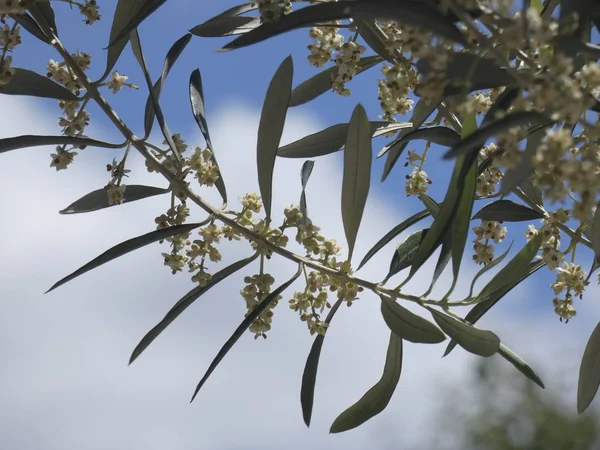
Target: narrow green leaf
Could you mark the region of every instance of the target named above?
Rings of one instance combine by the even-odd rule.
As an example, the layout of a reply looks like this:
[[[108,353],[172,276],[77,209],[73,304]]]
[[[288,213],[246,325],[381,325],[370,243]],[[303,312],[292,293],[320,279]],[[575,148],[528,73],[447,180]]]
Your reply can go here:
[[[214,274],[205,286],[197,286],[182,297],[167,313],[164,318],[143,337],[133,351],[128,364],[132,364],[146,349],[169,325],[201,296],[219,283],[227,278],[247,265],[258,257],[258,253],[234,263],[226,267]]]
[[[125,146],[122,144],[114,144],[83,137],[59,136],[27,135],[23,135],[19,136],[1,139],[0,140],[0,154],[10,151],[25,148],[40,146],[60,145],[87,146],[107,148],[121,148]]]
[[[303,164],[301,171],[301,184],[302,188],[300,202],[300,210],[302,217],[299,223],[306,225],[309,221],[307,208],[306,195],[305,190],[314,166],[314,161],[310,160],[306,160]]]
[[[330,433],[337,433],[349,430],[359,426],[384,410],[387,406],[394,392],[400,378],[402,367],[402,360],[403,350],[402,339],[392,332],[390,336],[383,373],[381,379],[354,404],[339,415],[335,420],[330,429]]]
[[[594,253],[596,262],[600,264],[600,203],[596,206],[596,210],[594,214],[591,232],[591,236],[592,246]]]
[[[43,42],[48,44],[50,43],[50,39],[46,37],[44,33],[41,29],[38,24],[29,14],[25,13],[26,14],[21,14],[12,16],[13,20],[23,27],[27,31],[34,36]]]
[[[406,134],[389,146],[385,147],[378,155],[378,157],[382,156],[397,146],[405,147],[410,141],[417,140],[423,140],[437,144],[450,147],[455,145],[462,140],[461,139],[460,135],[450,128],[441,126],[436,126],[434,127],[415,129],[406,133]]]
[[[108,195],[106,189],[99,189],[88,194],[79,199],[64,209],[60,211],[60,214],[67,214],[86,213],[110,207],[108,200]],[[124,203],[131,202],[153,196],[160,195],[170,192],[170,190],[151,186],[139,185],[127,185],[124,194]]]
[[[204,37],[219,37],[243,34],[260,26],[261,22],[260,18],[243,16],[231,16],[225,17],[215,18],[196,26],[190,30],[190,33],[197,36]]]
[[[452,252],[453,248],[452,241],[452,231],[451,229],[447,231],[446,235],[442,241],[441,246],[441,250],[435,267],[430,285],[427,291],[422,295],[425,297],[429,296],[434,287],[438,280],[450,261],[452,257]]]
[[[51,98],[61,100],[76,101],[80,98],[64,87],[44,76],[30,70],[19,68],[14,68],[14,72],[9,83],[0,86],[0,94],[13,95],[21,95],[38,97],[43,98]]]
[[[431,344],[443,342],[447,338],[442,331],[432,323],[420,316],[413,313],[385,295],[379,295],[382,301],[381,306],[381,312],[384,320],[392,332],[402,339],[415,343],[426,343]]]
[[[195,69],[190,76],[189,89],[190,101],[193,114],[206,142],[207,146],[212,151],[212,158],[214,163],[218,169],[218,164],[213,146],[211,141],[206,118],[205,106],[201,75],[199,69]],[[219,169],[219,178],[216,180],[215,185],[223,200],[224,204],[227,204],[228,199],[225,184]]]
[[[473,220],[479,219],[488,221],[517,222],[541,219],[545,215],[528,207],[509,200],[498,200],[484,206],[482,209],[473,216]]]
[[[190,41],[192,36],[192,35],[188,33],[172,45],[167,54],[164,61],[161,76],[155,83],[152,88],[157,102],[159,101],[162,89],[168,75],[171,69]],[[148,138],[150,135],[155,116],[152,98],[152,95],[149,95],[146,102],[145,109],[144,125],[145,133],[145,138]]]
[[[506,295],[515,287],[546,264],[542,261],[537,260],[531,263],[522,275],[515,281],[511,283],[500,287],[484,298],[472,308],[466,316],[465,320],[473,325],[502,298]],[[456,345],[456,341],[450,341],[443,356],[447,356],[453,349]]]
[[[359,104],[354,109],[348,129],[344,153],[344,168],[342,186],[342,219],[349,250],[348,260],[351,260],[356,239],[366,203],[370,186],[370,177],[372,157],[371,136],[371,128],[364,108]]]
[[[308,428],[310,425],[314,400],[314,395],[318,366],[321,352],[324,341],[325,335],[318,334],[314,341],[308,356],[303,373],[301,388],[301,403],[303,419]],[[325,324],[330,324],[339,307],[344,299],[339,299],[333,306],[329,312],[325,320]]]
[[[577,409],[579,414],[583,413],[589,406],[596,395],[600,382],[600,322],[595,328],[590,337],[586,346],[582,359],[580,367],[577,394]]]
[[[165,0],[119,0],[119,4],[123,2],[128,3],[132,6],[130,10],[133,13],[119,19],[119,29],[111,29],[111,35],[108,47],[111,47],[119,43],[120,40],[130,35],[130,33],[134,30],[148,17],[167,1]],[[113,27],[115,26],[116,18],[113,23]],[[134,8],[133,5],[138,6]]]
[[[451,159],[463,154],[479,151],[479,148],[484,144],[486,140],[513,127],[529,123],[548,122],[548,118],[543,114],[533,111],[518,111],[508,114],[500,119],[484,124],[475,132],[455,146],[444,155],[444,159]]]
[[[388,273],[382,284],[385,284],[393,276],[403,270],[411,266],[416,252],[418,248],[428,231],[428,229],[424,229],[416,232],[407,237],[401,244],[400,243],[394,252]]]
[[[481,356],[488,357],[499,351],[500,342],[499,338],[491,331],[478,329],[473,326],[441,313],[433,309],[429,308],[436,322],[442,330],[462,347],[469,352]]]
[[[519,187],[525,196],[532,200],[534,204],[538,206],[543,208],[544,204],[543,194],[540,188],[534,184],[532,178],[525,178],[519,185]]]
[[[303,138],[279,148],[277,155],[281,157],[294,158],[305,158],[323,156],[343,149],[348,131],[349,123],[340,123],[327,128],[319,132],[306,136]],[[382,121],[371,121],[371,129],[373,138],[395,131],[399,129],[409,128],[413,125],[408,122],[391,123]]]
[[[376,157],[380,157],[387,152],[387,155],[381,181],[385,180],[408,144],[408,141],[404,141],[399,144],[399,143],[407,134],[413,131],[406,129],[400,132],[396,140],[382,149]],[[418,130],[438,106],[441,102],[442,98],[435,101],[427,102],[421,98],[416,104],[410,121],[413,125],[412,130]]]
[[[397,63],[396,58],[393,53],[386,45],[388,38],[384,32],[381,29],[375,20],[363,20],[358,26],[358,30],[360,35],[371,49],[384,59],[393,64]]]
[[[58,34],[54,10],[50,2],[50,1],[39,1],[35,2],[32,2],[28,7],[30,11],[38,21],[43,20],[52,30],[57,37]]]
[[[202,387],[222,360],[243,334],[260,314],[268,307],[299,277],[302,271],[300,266],[298,270],[292,278],[282,285],[280,286],[267,296],[250,312],[248,314],[221,349],[210,365],[205,374],[197,386],[191,399],[193,401]]]
[[[507,111],[512,105],[521,92],[521,88],[508,86],[505,89],[496,100],[489,109],[482,121],[482,124],[485,124],[494,120],[497,113]]]
[[[331,90],[331,80],[337,76],[338,70],[338,66],[334,65],[303,82],[293,89],[290,101],[290,107],[299,106],[308,102]],[[380,63],[383,59],[378,56],[368,56],[360,59],[357,65],[357,75]]]
[[[386,245],[393,239],[411,226],[417,223],[424,218],[430,215],[429,211],[423,210],[410,217],[392,229],[375,244],[367,253],[359,265],[357,271],[363,266]]]
[[[469,53],[454,53],[447,65],[445,72],[445,77],[447,80],[447,84],[444,90],[444,96],[459,94],[465,92],[466,87],[469,92],[477,90],[487,89],[509,85],[515,81],[511,75],[504,69],[500,68],[492,59],[482,57]],[[427,59],[422,58],[417,63],[417,67],[420,73],[425,75],[432,71],[431,65]],[[416,94],[419,95],[418,88]]]
[[[506,360],[512,364],[512,365],[529,379],[535,383],[543,389],[545,389],[544,383],[531,367],[520,356],[515,353],[501,342],[498,353]]]
[[[258,132],[257,147],[257,156],[258,178],[260,191],[266,214],[267,223],[270,221],[272,200],[272,180],[275,161],[284,127],[286,117],[290,99],[293,77],[293,64],[292,57],[288,56],[280,65],[271,81],[267,91],[261,114]]]
[[[469,294],[468,298],[472,298],[474,287],[477,280],[483,275],[501,263],[506,257],[510,251],[514,242],[513,240],[506,251],[479,270],[473,279],[471,283]]]
[[[136,237],[123,242],[109,249],[80,268],[55,283],[46,293],[51,291],[81,275],[90,271],[104,264],[120,257],[126,254],[150,244],[179,234],[186,233],[202,225],[201,223],[193,223],[189,224],[178,225],[153,231]]]
[[[274,23],[266,23],[234,40],[223,47],[222,51],[232,50],[255,44],[286,32],[299,28],[313,25],[334,20],[346,19],[354,17],[360,20],[371,20],[375,19],[394,20],[407,25],[424,28],[440,36],[461,44],[466,44],[465,38],[449,19],[438,10],[432,8],[428,5],[414,2],[404,3],[399,3],[388,0],[366,0],[342,1],[314,5],[297,10],[281,17]]]

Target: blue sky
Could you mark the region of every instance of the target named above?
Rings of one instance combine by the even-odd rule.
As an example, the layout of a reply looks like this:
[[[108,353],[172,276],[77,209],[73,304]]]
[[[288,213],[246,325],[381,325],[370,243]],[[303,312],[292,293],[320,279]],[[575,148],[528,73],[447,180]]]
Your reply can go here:
[[[57,280],[118,242],[153,229],[153,218],[168,208],[168,199],[160,197],[86,215],[58,216],[57,211],[108,181],[105,166],[117,152],[101,149],[85,149],[66,173],[49,169],[51,148],[35,148],[3,154],[4,170],[0,181],[6,218],[0,225],[0,247],[7,256],[0,277],[0,405],[0,442],[10,449],[191,449],[316,448],[397,448],[398,441],[415,450],[430,432],[430,421],[448,385],[464,387],[467,402],[470,369],[476,358],[457,348],[449,358],[440,359],[444,346],[406,345],[403,374],[390,408],[357,430],[337,436],[326,434],[333,418],[362,395],[380,376],[388,333],[378,311],[378,301],[371,295],[340,312],[324,346],[311,429],[304,427],[298,402],[301,372],[312,341],[305,328],[281,301],[270,338],[264,342],[245,336],[215,372],[191,407],[188,398],[213,357],[244,315],[243,300],[237,294],[242,285],[241,275],[213,291],[186,312],[129,368],[126,361],[137,342],[192,285],[186,274],[172,276],[160,259],[165,247],[153,245],[105,266],[43,297],[42,293]],[[295,85],[317,72],[306,63],[307,30],[300,30],[252,47],[225,53],[215,52],[229,40],[194,38],[173,70],[162,94],[162,105],[172,132],[180,132],[192,146],[202,143],[189,109],[187,81],[193,68],[202,70],[209,125],[231,198],[256,189],[253,154],[260,109],[271,76],[288,53],[294,55]],[[514,290],[480,325],[495,330],[508,345],[532,362],[550,389],[563,392],[567,407],[575,408],[574,389],[580,356],[599,313],[595,283],[578,306],[579,314],[567,327],[559,323],[551,309],[551,273],[543,270],[530,283]],[[333,124],[348,120],[355,103],[360,100],[373,120],[380,114],[375,81],[380,69],[374,67],[350,84],[356,95],[345,99],[330,93],[289,113],[284,141],[289,142]],[[229,1],[190,2],[171,0],[141,26],[140,33],[150,72],[156,77],[169,46],[189,29],[236,3]],[[388,230],[421,207],[415,200],[407,201],[403,189],[406,170],[400,162],[386,183],[378,184],[383,161],[374,164],[374,186],[355,253],[361,256]],[[344,242],[339,211],[340,154],[318,159],[307,193],[311,214],[327,235]],[[84,26],[78,13],[62,3],[56,4],[60,35],[68,49],[92,53],[92,75],[102,74],[114,1],[101,1],[103,20],[92,27]],[[3,96],[1,138],[19,134],[59,134],[56,102]],[[141,74],[128,47],[116,67],[141,89],[106,95],[118,113],[134,130],[141,130],[146,92]],[[298,202],[300,161],[277,161],[275,209]],[[44,73],[46,60],[57,56],[32,38],[15,52],[14,64]],[[116,142],[122,140],[93,108],[90,136]],[[146,173],[140,157],[132,157],[132,182],[165,186],[161,177]],[[394,249],[390,246],[364,270],[364,278],[381,279]],[[444,179],[451,165],[439,159],[428,170],[433,180]],[[293,265],[277,262],[270,268],[281,282],[294,271]],[[232,258],[246,256],[247,249],[232,245],[222,252]],[[420,292],[434,261],[410,285]],[[475,268],[463,270],[466,281],[457,291],[464,294]],[[521,233],[511,235],[517,251],[524,242]],[[446,273],[438,283],[445,288],[450,278]],[[373,146],[376,153],[384,141],[380,138]],[[438,194],[446,183],[439,180]],[[163,141],[155,129],[156,142]]]

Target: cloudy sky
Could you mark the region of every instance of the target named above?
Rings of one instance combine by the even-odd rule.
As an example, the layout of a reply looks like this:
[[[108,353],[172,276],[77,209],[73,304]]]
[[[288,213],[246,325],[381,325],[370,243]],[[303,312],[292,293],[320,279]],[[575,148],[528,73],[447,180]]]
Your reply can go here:
[[[169,207],[168,196],[158,197],[88,214],[61,216],[57,212],[79,197],[107,184],[106,166],[118,152],[91,148],[82,151],[69,171],[57,173],[49,168],[51,148],[30,148],[3,154],[0,182],[4,220],[0,221],[0,247],[5,262],[0,278],[0,441],[6,449],[252,449],[307,448],[321,449],[404,448],[425,449],[423,442],[436,432],[431,423],[450,386],[464,389],[466,402],[474,357],[459,348],[442,361],[444,346],[406,345],[402,377],[388,410],[354,431],[329,436],[330,423],[380,378],[389,333],[379,313],[378,298],[367,294],[350,308],[341,308],[325,342],[321,358],[311,429],[303,425],[299,401],[301,373],[313,339],[284,300],[276,310],[270,339],[255,341],[249,333],[241,339],[212,376],[191,406],[188,398],[216,353],[244,316],[245,306],[239,294],[245,273],[239,273],[197,301],[129,368],[126,363],[137,342],[192,285],[187,273],[174,276],[162,264],[160,244],[149,246],[93,271],[44,296],[49,286],[113,245],[154,228],[153,219]],[[162,97],[170,128],[195,146],[202,142],[189,111],[186,82],[192,69],[202,69],[211,133],[231,199],[257,190],[254,154],[261,103],[270,78],[282,59],[292,52],[295,62],[295,84],[315,73],[305,61],[307,39],[304,30],[252,48],[224,54],[214,52],[227,41],[195,38],[174,70]],[[545,273],[511,293],[494,312],[480,322],[482,327],[491,329],[535,367],[549,389],[563,392],[568,406],[575,409],[574,385],[584,345],[598,318],[597,287],[591,286],[576,318],[567,326],[559,323],[551,309],[550,276]],[[171,0],[140,31],[151,70],[157,75],[168,46],[192,27],[235,3],[202,1],[202,7],[180,0]],[[357,99],[364,103],[371,118],[378,116],[374,71],[351,87],[362,94],[347,100],[330,95],[289,113],[284,140],[288,142],[347,119]],[[403,169],[400,164],[394,178],[372,189],[355,253],[362,256],[381,236],[419,207],[403,195]],[[339,209],[341,170],[339,154],[318,159],[307,191],[310,213],[326,235],[344,242]],[[2,96],[0,137],[28,134],[58,134],[59,109],[54,101]],[[68,49],[92,53],[93,76],[102,72],[113,1],[100,2],[105,16],[97,26],[85,29],[77,12],[57,3],[61,37]],[[275,173],[274,212],[299,201],[301,160],[278,160]],[[146,93],[143,88],[109,97],[116,110],[135,129],[140,130]],[[14,56],[15,65],[44,72],[45,61],[56,55],[27,37]],[[166,186],[161,177],[147,173],[138,155],[131,159],[131,183]],[[89,135],[116,143],[122,140],[93,108]],[[378,280],[386,273],[393,250],[391,246],[361,272],[363,278]],[[294,266],[276,257],[266,267],[282,283],[296,271]],[[143,80],[127,49],[117,68],[143,87]],[[231,262],[251,254],[247,244],[226,247],[223,260]],[[411,284],[417,294],[429,280],[430,264]],[[463,271],[468,284],[475,268]],[[515,235],[516,248],[523,243],[521,235]],[[204,217],[200,211],[192,210],[195,220]],[[381,162],[374,165],[377,183]],[[433,175],[447,169],[436,166]],[[466,292],[462,284],[456,298]]]

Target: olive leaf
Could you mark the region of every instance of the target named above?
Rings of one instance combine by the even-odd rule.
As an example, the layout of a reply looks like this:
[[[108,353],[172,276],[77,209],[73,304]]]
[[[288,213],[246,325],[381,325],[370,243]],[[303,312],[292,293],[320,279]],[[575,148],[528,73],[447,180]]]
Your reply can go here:
[[[371,19],[394,20],[407,25],[423,28],[457,43],[466,44],[465,38],[448,17],[441,13],[438,9],[434,9],[425,4],[415,2],[399,3],[386,0],[343,0],[336,2],[319,4],[299,9],[281,17],[275,23],[265,23],[251,31],[237,38],[223,47],[220,51],[226,51],[246,47],[298,28],[312,26],[318,23],[350,18],[361,20]]]
[[[77,200],[59,212],[61,214],[67,214],[86,213],[114,206],[109,204],[109,199],[106,189],[99,189],[89,193]],[[139,185],[127,185],[125,190],[123,203],[126,203],[143,199],[148,197],[165,194],[171,190],[151,186]]]
[[[0,140],[0,154],[10,151],[18,149],[40,146],[59,145],[72,145],[77,147],[86,146],[109,148],[120,148],[124,147],[124,144],[113,144],[85,137],[59,136],[27,135],[23,135],[19,136],[1,139]]]
[[[594,214],[591,232],[591,238],[592,246],[594,253],[596,263],[600,263],[600,204],[596,205],[596,210]]]
[[[27,31],[34,36],[43,42],[49,44],[50,40],[44,33],[41,29],[38,24],[29,14],[25,13],[12,16],[13,20],[20,25]]]
[[[380,157],[387,152],[387,156],[384,167],[381,181],[385,180],[408,144],[408,141],[399,142],[408,134],[413,131],[406,129],[400,132],[396,140],[382,149],[376,157]],[[428,102],[423,99],[420,99],[415,106],[410,121],[413,125],[413,130],[418,130],[438,106],[442,102],[442,97],[437,100]]]
[[[364,109],[359,103],[355,108],[350,119],[344,152],[344,168],[343,172],[341,204],[343,225],[348,246],[348,260],[351,261],[355,243],[369,191],[372,156],[371,137],[371,127]]]
[[[299,106],[308,102],[331,90],[331,80],[337,76],[339,66],[334,65],[303,82],[293,89],[290,101],[290,107]],[[380,63],[383,59],[378,56],[368,56],[360,59],[357,64],[357,75]]]
[[[388,38],[384,32],[381,29],[375,20],[362,20],[357,27],[360,35],[372,50],[376,52],[380,56],[387,61],[393,64],[396,64],[396,59],[393,53],[386,45]]]
[[[260,18],[235,15],[230,16],[224,16],[216,18],[216,17],[196,26],[189,30],[193,35],[203,37],[219,37],[243,34],[257,27],[261,24]]]
[[[544,384],[540,378],[530,366],[518,355],[505,345],[501,343],[498,352],[503,358],[509,362],[518,370],[528,378],[539,386],[543,389],[545,389]]]
[[[166,122],[165,118],[157,98],[147,67],[143,53],[137,29],[133,29],[130,35],[130,38],[132,50],[142,70],[146,83],[154,112],[163,136],[173,154],[174,154],[178,161],[181,161],[181,156]]]
[[[544,214],[528,207],[509,200],[498,200],[484,206],[474,215],[472,220],[480,219],[487,221],[514,222],[528,221],[543,218]]]
[[[189,87],[189,92],[191,108],[196,122],[202,133],[208,147],[211,151],[211,155],[214,165],[219,168],[212,142],[211,141],[207,123],[204,102],[204,98],[201,74],[199,69],[195,69],[190,76]],[[227,204],[228,198],[225,184],[221,173],[219,169],[219,176],[216,181],[215,184],[223,200],[224,204]]]
[[[260,191],[266,214],[266,221],[270,221],[272,198],[272,180],[275,161],[283,130],[290,99],[293,77],[293,64],[292,57],[288,56],[280,65],[272,79],[267,91],[261,114],[258,132],[257,145],[257,155],[258,179]]]
[[[183,296],[167,313],[164,318],[143,337],[133,351],[128,364],[132,364],[141,354],[169,325],[201,296],[219,283],[247,265],[258,257],[258,252],[253,255],[236,262],[224,268],[212,276],[205,286],[199,285]]]
[[[595,328],[588,341],[583,355],[580,367],[577,391],[577,409],[579,414],[583,413],[589,406],[596,395],[600,382],[600,322]]]
[[[450,147],[455,145],[462,140],[461,139],[460,135],[450,128],[441,126],[436,126],[434,127],[415,129],[405,134],[399,139],[389,146],[385,147],[378,155],[378,157],[382,156],[396,146],[406,146],[410,141],[417,140],[423,140],[437,144]]]
[[[384,295],[379,295],[382,301],[381,306],[381,312],[384,320],[391,331],[399,337],[410,342],[417,343],[427,343],[431,344],[443,342],[447,338],[442,331],[432,323],[424,318],[411,312],[392,299]]]
[[[193,223],[189,224],[178,225],[153,231],[136,237],[123,242],[109,249],[80,268],[55,283],[51,288],[46,291],[46,294],[75,278],[119,257],[150,244],[180,234],[186,233],[201,226],[203,223]]]
[[[529,123],[548,122],[549,119],[544,115],[538,112],[532,111],[519,111],[505,115],[500,119],[484,124],[475,132],[471,134],[468,138],[464,139],[445,154],[443,159],[451,159],[463,154],[479,151],[480,147],[484,144],[486,140],[513,127]]]
[[[314,401],[314,395],[318,366],[321,352],[324,341],[325,335],[318,334],[314,341],[308,356],[302,376],[301,393],[300,395],[303,418],[306,425],[310,426]],[[339,299],[332,307],[325,320],[325,324],[329,325],[344,299]]]
[[[312,172],[314,165],[314,161],[308,160],[303,163],[301,170],[301,184],[302,188],[300,202],[300,211],[302,215],[299,223],[305,225],[309,222],[308,215],[306,197],[305,191],[307,184]]]
[[[217,355],[211,363],[205,374],[197,386],[192,396],[191,401],[193,401],[202,387],[222,360],[235,344],[241,336],[264,310],[270,306],[302,273],[301,266],[292,278],[280,286],[268,295],[249,313],[220,350]]]
[[[169,50],[164,60],[162,72],[160,77],[153,86],[152,91],[157,102],[159,101],[162,89],[168,75],[171,69],[190,41],[192,36],[192,35],[188,33],[175,42]],[[144,127],[146,140],[150,135],[155,116],[153,104],[152,95],[149,95],[146,102],[145,108]]]
[[[292,158],[303,158],[323,156],[343,149],[348,131],[349,123],[340,123],[308,136],[279,148],[277,155],[281,157]],[[392,123],[381,121],[370,121],[373,138],[401,129],[413,127],[411,123],[407,122]]]
[[[543,194],[541,189],[537,186],[533,182],[532,178],[526,178],[519,184],[519,188],[527,198],[535,204],[543,209],[544,203]]]
[[[428,308],[432,314],[434,319],[442,330],[462,347],[469,352],[481,356],[488,357],[498,352],[500,344],[499,338],[492,332],[488,330],[482,330],[441,313],[431,308]]]
[[[359,270],[376,254],[394,238],[413,225],[417,223],[424,218],[429,216],[430,214],[427,210],[423,210],[408,218],[396,226],[380,239],[367,253],[361,262],[358,266],[357,270]]]
[[[31,2],[28,7],[30,11],[39,23],[43,20],[52,30],[55,35],[58,36],[58,34],[54,10],[50,2],[51,1],[38,1],[36,2]],[[18,14],[12,17],[18,17]]]
[[[403,270],[411,266],[416,252],[418,248],[428,231],[428,229],[422,229],[408,236],[396,249],[393,255],[388,274],[382,282],[382,284],[386,284],[391,277]]]
[[[130,35],[130,33],[134,30],[148,17],[167,1],[165,0],[119,0],[115,14],[115,18],[113,22],[113,28],[111,28],[111,34],[108,46],[109,48],[116,45],[124,38]],[[117,20],[117,14],[119,11],[119,4],[126,3],[129,7],[129,11]]]
[[[339,415],[335,420],[330,429],[330,433],[336,433],[346,431],[357,427],[378,414],[386,408],[394,392],[400,378],[402,367],[402,362],[403,348],[402,339],[392,332],[389,341],[383,373],[381,379],[354,404]]]
[[[507,86],[503,92],[499,96],[489,109],[483,119],[481,124],[485,124],[494,120],[497,113],[500,112],[504,112],[509,109],[513,102],[514,102],[521,92],[521,88],[517,87]]]
[[[514,79],[506,70],[501,68],[491,59],[482,57],[469,53],[454,53],[447,65],[445,69],[444,74],[447,84],[444,90],[444,95],[446,96],[464,93],[466,87],[468,92],[505,86],[514,83]],[[417,63],[417,68],[421,74],[426,75],[432,71],[431,65],[427,59],[421,58]],[[419,95],[418,88],[415,94]]]
[[[10,83],[0,86],[0,94],[33,96],[41,98],[49,98],[61,100],[78,101],[79,99],[76,95],[59,84],[51,80],[47,77],[27,69],[17,68],[13,68],[14,72],[11,78]]]

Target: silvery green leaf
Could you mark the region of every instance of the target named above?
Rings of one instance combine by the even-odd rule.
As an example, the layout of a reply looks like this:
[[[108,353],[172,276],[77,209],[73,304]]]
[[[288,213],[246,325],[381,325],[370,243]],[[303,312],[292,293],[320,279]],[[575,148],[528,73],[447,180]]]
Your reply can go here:
[[[479,270],[472,280],[471,284],[468,298],[472,298],[474,287],[477,280],[483,275],[501,263],[506,257],[510,251],[514,242],[513,240],[506,251]]]
[[[410,121],[413,125],[412,130],[409,129],[401,130],[396,140],[382,149],[377,156],[378,158],[387,152],[387,156],[382,176],[382,182],[386,179],[400,156],[409,142],[407,141],[398,144],[406,135],[414,130],[418,130],[438,106],[441,102],[442,98],[437,99],[439,100],[427,102],[421,98],[415,105],[412,116]]]
[[[314,395],[318,366],[321,352],[324,341],[325,335],[318,334],[315,339],[312,346],[306,362],[302,377],[301,392],[301,404],[304,422],[308,426],[310,426],[314,401]],[[329,325],[344,299],[340,299],[333,305],[324,322]]]
[[[381,312],[384,320],[392,332],[402,339],[415,343],[427,343],[431,344],[443,342],[447,338],[442,331],[431,322],[405,308],[392,299],[384,295],[380,295],[382,301],[381,306]]]
[[[50,2],[51,1],[37,1],[32,3],[27,7],[37,21],[42,24],[42,20],[50,27],[55,35],[58,36],[58,34],[54,10]]]
[[[541,189],[537,186],[533,182],[532,178],[526,178],[518,185],[524,195],[536,205],[543,208],[544,204],[543,194]]]
[[[589,406],[596,395],[600,382],[600,322],[595,328],[590,337],[586,346],[582,359],[579,372],[579,376],[577,392],[577,409],[579,414],[583,413]]]
[[[403,348],[402,339],[392,332],[390,336],[384,368],[381,379],[359,400],[339,415],[335,420],[330,429],[330,433],[337,433],[349,430],[359,426],[384,410],[387,406],[394,392],[400,378],[402,367],[402,362]]]
[[[388,273],[382,284],[385,284],[393,276],[403,270],[411,266],[416,252],[419,246],[427,233],[428,229],[424,229],[416,232],[407,237],[401,244],[400,243],[394,252]]]
[[[499,349],[498,353],[506,360],[512,364],[518,370],[528,378],[539,386],[544,390],[545,387],[542,381],[532,368],[521,357],[515,353],[510,349],[501,343]]]
[[[371,49],[384,59],[392,64],[396,64],[396,59],[392,51],[387,48],[386,43],[388,39],[386,35],[381,29],[375,20],[363,20],[358,26],[358,30],[360,35]]]
[[[293,75],[293,64],[292,57],[288,56],[280,65],[272,79],[267,91],[261,114],[258,132],[257,149],[258,180],[260,191],[266,214],[267,222],[270,220],[272,199],[272,180],[275,161],[283,130],[291,94]]]
[[[167,54],[164,61],[161,76],[155,83],[153,87],[153,90],[156,101],[159,101],[162,89],[168,75],[171,69],[190,41],[192,36],[192,35],[188,33],[172,45]],[[152,95],[149,95],[146,102],[144,122],[145,138],[148,138],[150,135],[155,116],[153,104]]]
[[[331,90],[331,80],[337,76],[338,70],[338,66],[334,65],[303,82],[293,89],[290,101],[290,107],[298,106],[306,103]],[[358,63],[357,74],[358,75],[384,60],[378,56],[368,56],[360,59]]]
[[[300,222],[300,224],[306,225],[309,221],[308,216],[306,197],[305,190],[314,166],[314,161],[310,160],[306,160],[303,164],[301,171],[301,184],[302,188],[300,202],[300,211],[302,215]]]
[[[162,320],[143,337],[132,353],[129,364],[133,363],[141,354],[168,326],[192,304],[200,297],[216,285],[247,265],[258,257],[258,252],[252,256],[236,262],[226,267],[213,275],[206,285],[202,286],[200,284],[186,294],[170,309]]]
[[[43,42],[49,44],[51,40],[47,38],[37,23],[29,14],[25,13],[25,14],[14,15],[12,18],[27,31],[34,36]]]
[[[172,134],[169,129],[160,105],[149,74],[143,53],[137,29],[133,29],[130,35],[130,38],[132,50],[142,70],[144,76],[155,115],[164,138],[173,154],[174,154],[178,161],[181,161],[181,156],[173,140]]]
[[[411,226],[415,224],[431,214],[425,210],[419,212],[405,220],[391,230],[374,245],[367,253],[357,268],[358,271],[363,266],[378,252],[394,238]]]
[[[211,363],[205,374],[197,386],[191,399],[193,401],[202,387],[222,360],[235,344],[241,336],[260,315],[267,308],[299,277],[302,271],[300,266],[295,275],[289,280],[277,288],[269,294],[250,312],[236,329],[232,335],[223,346]]]
[[[436,322],[442,330],[462,347],[471,353],[481,356],[488,357],[498,352],[500,344],[500,340],[495,334],[488,330],[481,330],[469,324],[460,321],[430,308],[429,308]]]
[[[477,151],[484,144],[486,140],[513,127],[530,123],[548,122],[548,118],[543,114],[533,111],[518,111],[508,114],[500,119],[484,124],[475,132],[455,146],[444,155],[444,159],[449,159],[454,158],[460,155]]]
[[[60,211],[60,214],[67,214],[86,213],[110,207],[108,200],[109,200],[107,191],[104,189],[99,189],[88,194],[79,199],[64,209]],[[127,185],[124,194],[124,203],[131,202],[153,196],[160,195],[170,192],[170,190],[151,186],[139,185]]]
[[[510,292],[511,290],[525,279],[545,265],[543,261],[539,260],[530,263],[529,266],[521,276],[516,280],[502,286],[498,288],[484,298],[471,309],[464,319],[468,322],[474,324],[502,298]],[[443,356],[448,355],[456,345],[456,342],[450,341]]]
[[[147,18],[166,2],[166,0],[120,0],[116,10],[108,48],[116,45],[121,39],[125,38]],[[121,3],[126,3],[129,7],[127,12],[117,19],[117,15],[119,11],[119,7]],[[127,10],[126,6],[123,10]]]
[[[424,28],[440,36],[461,44],[466,44],[466,40],[450,19],[439,11],[425,4],[413,2],[404,2],[400,3],[388,0],[358,0],[352,1],[343,0],[336,2],[328,2],[299,9],[281,17],[275,23],[265,23],[259,27],[239,37],[223,47],[222,51],[237,49],[254,44],[301,27],[313,26],[320,23],[343,19],[354,18],[358,20],[371,20],[375,19],[394,20],[404,24]]]
[[[445,77],[448,81],[444,91],[445,96],[504,86],[514,83],[514,79],[506,70],[501,68],[490,58],[485,58],[469,53],[454,53],[445,69]],[[425,75],[432,71],[431,67],[427,59],[421,58],[417,63],[417,67],[420,73]],[[416,94],[419,95],[418,88]]]
[[[190,33],[197,36],[204,37],[219,37],[243,34],[260,26],[261,22],[260,18],[244,16],[232,16],[226,17],[224,16],[219,18],[215,18],[196,26],[190,30]]]
[[[512,222],[517,222],[534,220],[543,218],[544,214],[528,207],[509,200],[498,200],[484,206],[473,216],[473,220],[479,219],[489,221]]]
[[[378,157],[382,156],[393,148],[397,146],[405,147],[410,141],[417,140],[423,140],[437,144],[450,147],[455,145],[462,140],[461,139],[460,135],[450,128],[441,126],[436,126],[434,127],[415,129],[406,133],[406,134],[389,146],[385,147],[378,155]]]
[[[19,68],[13,68],[14,72],[9,83],[0,86],[0,94],[33,96],[43,98],[51,98],[60,100],[79,101],[78,97],[64,87],[44,76],[30,70]]]
[[[90,271],[104,264],[120,257],[126,254],[150,244],[179,234],[186,233],[201,226],[201,222],[188,224],[178,225],[153,231],[137,237],[125,241],[111,248],[72,273],[55,283],[46,293],[51,291],[81,275]]]
[[[600,263],[600,204],[598,204],[595,211],[591,230],[591,240],[596,262]]]
[[[345,142],[349,123],[340,123],[327,128],[319,132],[306,136],[303,138],[279,148],[277,155],[281,157],[294,158],[303,158],[323,156],[343,149]],[[371,121],[371,129],[373,138],[401,129],[409,128],[413,125],[408,122],[391,123],[382,121]]]
[[[370,186],[370,177],[372,157],[371,136],[371,127],[364,109],[360,104],[355,107],[349,124],[344,152],[344,165],[342,187],[342,219],[349,250],[348,260],[351,260],[356,239],[366,203]]]
[[[108,148],[121,148],[125,146],[122,144],[114,144],[100,141],[84,137],[58,136],[28,135],[23,135],[19,136],[1,139],[0,140],[0,154],[13,150],[38,146],[62,145],[85,146]]]
[[[189,93],[191,106],[194,117],[202,133],[208,148],[211,149],[213,162],[218,169],[218,164],[213,146],[210,138],[204,103],[204,96],[202,86],[202,79],[199,69],[195,69],[190,76],[189,87]],[[215,185],[223,200],[224,204],[227,204],[228,199],[225,184],[221,173],[219,169],[219,178],[216,180]]]

